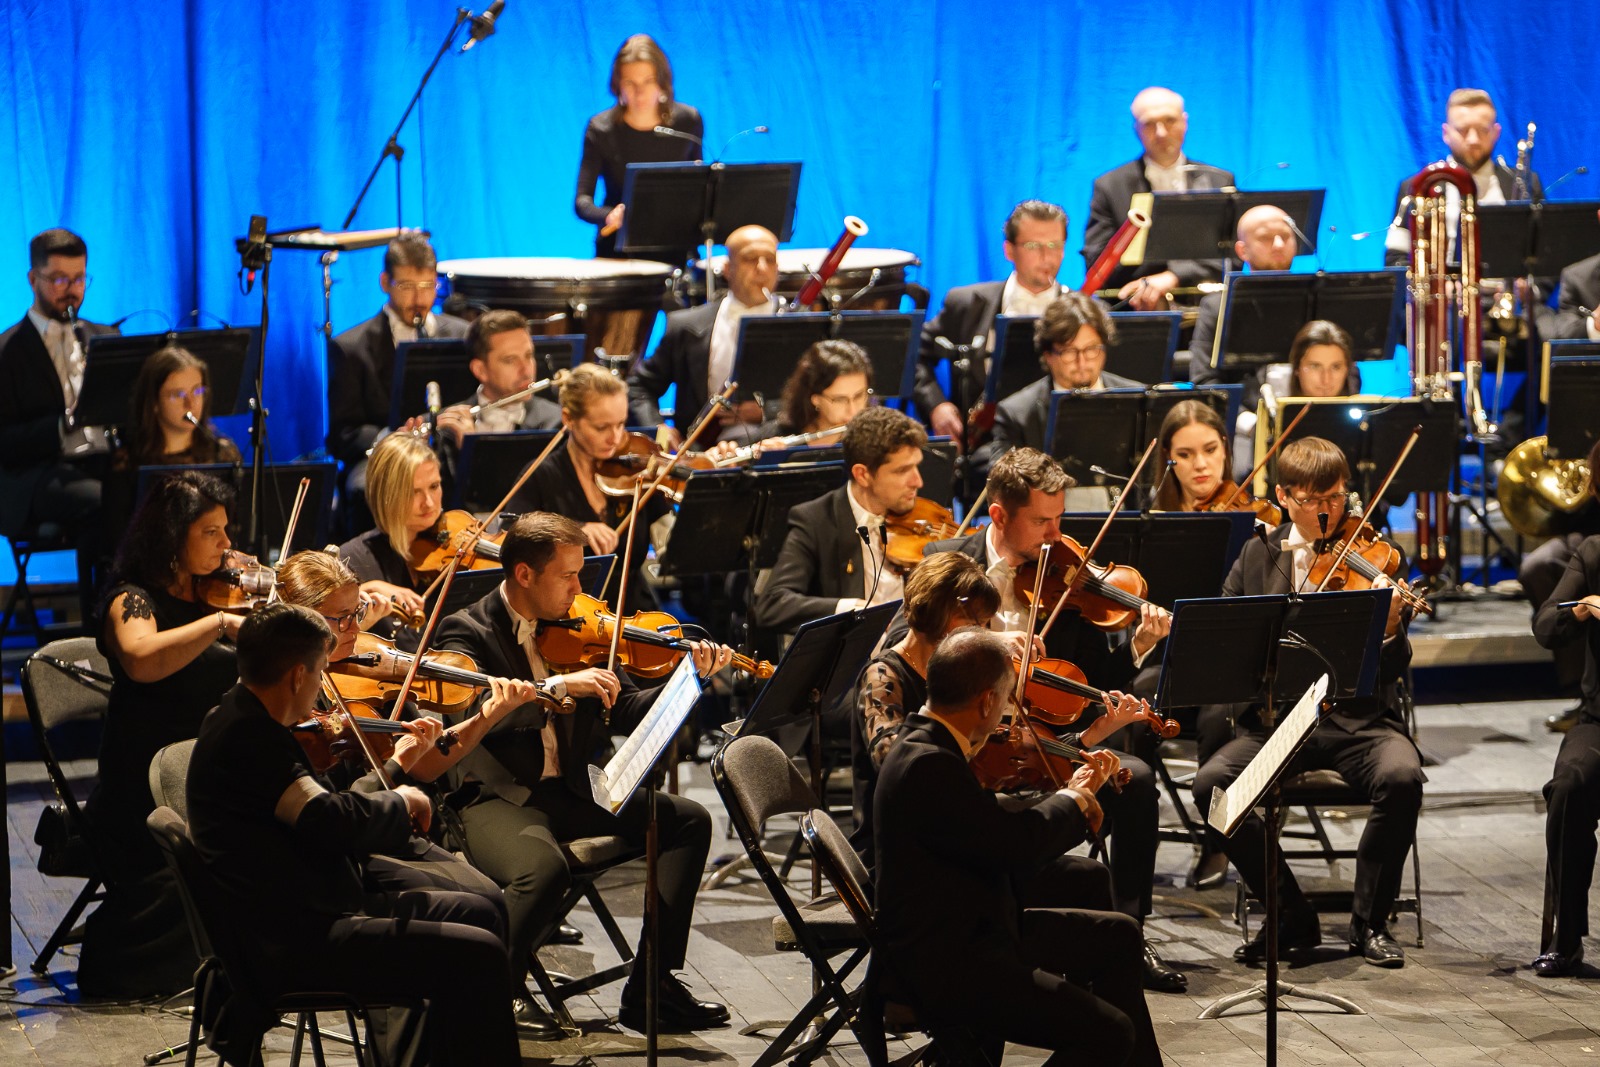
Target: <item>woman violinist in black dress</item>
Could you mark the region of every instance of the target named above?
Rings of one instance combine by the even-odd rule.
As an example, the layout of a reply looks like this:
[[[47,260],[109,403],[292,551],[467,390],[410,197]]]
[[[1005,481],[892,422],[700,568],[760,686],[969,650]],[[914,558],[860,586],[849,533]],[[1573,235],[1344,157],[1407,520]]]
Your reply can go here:
[[[424,608],[423,595],[434,577],[413,572],[409,562],[412,544],[419,534],[434,527],[442,512],[442,485],[439,458],[423,439],[400,431],[384,438],[372,449],[367,468],[367,502],[375,521],[374,528],[339,546],[338,554],[361,582],[361,593],[372,599],[382,598],[382,607],[392,605],[409,616],[420,616]],[[405,651],[415,651],[420,635],[417,630],[403,628],[398,617],[372,625],[373,632],[393,641]]]

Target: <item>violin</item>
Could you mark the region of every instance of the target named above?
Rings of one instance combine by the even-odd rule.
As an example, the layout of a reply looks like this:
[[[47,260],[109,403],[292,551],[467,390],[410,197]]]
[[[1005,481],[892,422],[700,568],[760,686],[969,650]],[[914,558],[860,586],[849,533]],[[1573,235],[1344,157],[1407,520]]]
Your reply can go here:
[[[1073,538],[1063,536],[1061,541],[1054,543],[1044,578],[1041,607],[1051,611],[1066,592],[1067,605],[1076,608],[1086,621],[1102,631],[1117,632],[1135,623],[1147,601],[1148,586],[1141,574],[1129,565],[1088,563],[1086,575],[1078,577],[1086,558],[1085,548]],[[1030,561],[1017,570],[1014,580],[1014,589],[1020,602],[1031,603],[1038,574],[1038,562]]]
[[[366,758],[361,745],[351,733],[348,722],[340,711],[313,711],[308,719],[289,728],[306,754],[308,763],[315,774],[324,774],[339,762],[346,761],[365,765]],[[395,742],[400,735],[415,733],[408,723],[387,718],[371,704],[361,700],[349,700],[347,704],[357,728],[362,732],[374,757],[382,763],[393,756]]]
[[[467,511],[451,510],[442,513],[433,526],[415,536],[408,562],[412,571],[418,574],[435,574],[441,572],[451,558],[461,553],[460,569],[492,569],[500,566],[500,546],[504,535],[484,536],[482,523]]]
[[[1396,596],[1415,611],[1430,615],[1434,610],[1423,596],[1394,582],[1401,559],[1400,551],[1381,539],[1360,515],[1345,516],[1337,529],[1316,543],[1317,555],[1310,567],[1306,585],[1316,591],[1371,589],[1380,577],[1389,579]]]
[[[1023,790],[1055,790],[1070,779],[1077,765],[1085,763],[1084,750],[1055,738],[1048,730],[1022,724],[1014,704],[1010,721],[992,734],[969,763],[981,786],[991,791],[1008,792]],[[1131,769],[1119,768],[1108,782],[1118,792],[1133,779]]]
[[[222,610],[248,612],[270,600],[276,585],[276,572],[271,568],[263,565],[254,557],[231,551],[224,556],[223,566],[209,574],[193,576],[192,587],[197,601]]]
[[[392,642],[369,632],[357,633],[355,652],[348,658],[329,665],[329,674],[337,677],[338,691],[347,701],[384,703],[392,700],[399,691],[416,656],[398,650]],[[465,653],[453,651],[434,651],[425,654],[418,665],[412,692],[420,707],[444,713],[459,712],[472,702],[479,690],[490,687],[490,677],[478,671],[475,661]],[[549,712],[570,713],[576,705],[571,697],[559,698],[541,688],[537,702]]]
[[[885,529],[887,536],[886,565],[903,576],[915,568],[922,560],[924,547],[935,541],[948,539],[956,535],[958,527],[952,511],[932,500],[917,497],[910,511],[903,514],[890,514],[885,516]]]
[[[540,653],[552,670],[573,671],[606,663],[619,620],[603,601],[585,594],[577,594],[566,620],[542,623],[537,642]],[[661,677],[671,672],[690,647],[678,620],[663,611],[641,611],[621,619],[622,630],[617,653],[617,665],[632,675],[647,678]],[[732,666],[762,679],[770,678],[775,670],[772,664],[735,653]]]
[[[1094,705],[1109,709],[1107,694],[1088,685],[1084,673],[1074,664],[1063,659],[1041,658],[1033,661],[1024,690],[1024,697],[1031,720],[1054,727],[1070,725],[1078,720],[1087,707]],[[1176,720],[1163,718],[1151,710],[1146,702],[1141,701],[1141,708],[1135,718],[1148,724],[1155,733],[1164,739],[1176,738],[1181,726]],[[1020,659],[1013,660],[1019,672],[1023,667]]]
[[[1275,504],[1264,498],[1254,499],[1233,480],[1226,480],[1206,499],[1196,502],[1194,512],[1253,512],[1258,521],[1271,528],[1275,528],[1284,522],[1282,510]]]
[[[632,495],[635,483],[646,484],[656,479],[665,468],[670,468],[659,484],[658,490],[675,503],[681,502],[686,480],[694,471],[715,469],[718,465],[709,455],[698,453],[669,454],[644,433],[631,432],[624,440],[621,450],[611,458],[596,462],[595,482],[604,495],[620,497]]]

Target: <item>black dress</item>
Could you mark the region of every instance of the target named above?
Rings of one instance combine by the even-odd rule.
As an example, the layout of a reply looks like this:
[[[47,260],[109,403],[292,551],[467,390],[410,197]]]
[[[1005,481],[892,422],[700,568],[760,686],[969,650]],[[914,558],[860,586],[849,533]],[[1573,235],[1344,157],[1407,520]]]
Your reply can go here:
[[[338,551],[339,558],[347,564],[360,582],[381,581],[422,594],[430,582],[419,583],[412,573],[408,562],[396,552],[384,531],[375,528],[340,545]],[[420,632],[406,627],[393,615],[374,624],[370,632],[392,642],[404,652],[415,651],[420,641]]]
[[[137,682],[129,676],[102,631],[98,644],[108,659],[113,679],[99,760],[98,781],[86,804],[99,866],[106,877],[107,897],[88,918],[78,974],[79,990],[90,996],[142,996],[178,991],[190,984],[196,962],[176,886],[145,823],[154,805],[147,778],[152,758],[166,745],[197,737],[202,719],[238,681],[234,647],[216,640],[188,664],[157,682]],[[103,603],[102,618],[119,595],[127,593],[120,610],[134,618],[148,611],[163,632],[215,614],[211,606],[180,600],[166,592],[125,583],[114,586]]]
[[[703,122],[699,112],[690,106],[674,101],[667,126],[694,137],[694,141],[650,131],[635,130],[623,120],[621,109],[612,107],[592,117],[586,126],[575,197],[575,210],[579,217],[600,228],[611,208],[621,202],[626,166],[631,163],[680,162],[702,159]],[[681,265],[687,255],[688,249],[635,249],[624,255]],[[616,251],[617,234],[601,237],[596,230],[596,257],[613,258],[623,254]],[[602,202],[595,204],[597,182],[603,178],[606,193]]]

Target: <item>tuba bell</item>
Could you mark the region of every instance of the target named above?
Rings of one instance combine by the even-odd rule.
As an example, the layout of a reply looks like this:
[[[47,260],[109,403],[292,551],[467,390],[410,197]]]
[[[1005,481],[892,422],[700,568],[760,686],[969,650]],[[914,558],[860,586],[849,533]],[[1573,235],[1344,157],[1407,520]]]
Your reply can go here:
[[[1514,530],[1526,537],[1544,537],[1566,533],[1573,524],[1565,518],[1579,513],[1590,501],[1591,470],[1586,458],[1558,459],[1546,456],[1547,437],[1541,436],[1522,441],[1507,457],[1499,475],[1497,495],[1504,516]]]

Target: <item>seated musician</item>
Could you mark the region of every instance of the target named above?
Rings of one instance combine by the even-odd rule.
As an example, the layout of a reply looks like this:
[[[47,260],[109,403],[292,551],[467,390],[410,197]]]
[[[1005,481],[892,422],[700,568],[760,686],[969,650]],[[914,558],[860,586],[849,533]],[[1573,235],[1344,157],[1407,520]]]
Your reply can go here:
[[[200,598],[193,579],[219,569],[229,557],[228,510],[234,495],[225,484],[205,474],[182,472],[158,480],[130,522],[117,551],[112,586],[102,604],[97,642],[110,665],[112,681],[97,779],[85,808],[94,837],[96,861],[108,893],[86,922],[77,986],[88,996],[146,996],[178,992],[195,978],[193,945],[166,866],[144,821],[156,805],[150,794],[150,762],[164,746],[195,737],[203,717],[237,679],[231,638],[239,631],[240,616],[218,610]]]
[[[1600,342],[1600,253],[1570,264],[1561,271],[1556,311],[1540,324],[1540,336],[1547,340],[1564,339],[1584,339]]]
[[[1373,809],[1359,844],[1348,940],[1352,951],[1377,967],[1401,967],[1406,956],[1387,928],[1421,805],[1423,777],[1418,753],[1401,720],[1398,686],[1412,655],[1406,631],[1409,614],[1399,596],[1393,596],[1381,654],[1376,693],[1371,697],[1334,701],[1288,770],[1330,768],[1372,799]],[[1279,455],[1276,497],[1288,520],[1260,541],[1248,541],[1223,585],[1225,597],[1281,594],[1305,587],[1316,558],[1324,517],[1329,531],[1337,531],[1346,518],[1348,467],[1342,450],[1324,438],[1308,437],[1290,441]],[[1202,812],[1209,808],[1213,789],[1232,784],[1265,742],[1256,709],[1237,706],[1228,709],[1238,734],[1201,766],[1193,782],[1195,803]],[[1320,919],[1282,858],[1277,873],[1282,910],[1277,943],[1285,953],[1314,947],[1321,941]],[[1223,839],[1227,855],[1258,900],[1266,893],[1263,821],[1253,812],[1233,836]],[[1235,960],[1254,964],[1265,958],[1265,929],[1235,951]]]
[[[741,424],[723,433],[722,440],[711,451],[713,455],[732,455],[744,442],[753,442],[765,451],[792,447],[784,437],[820,434],[833,429],[839,432],[806,442],[808,448],[838,447],[843,429],[853,417],[868,406],[872,395],[873,367],[864,349],[852,342],[832,339],[815,342],[804,352],[784,386],[778,417],[758,426]]]
[[[480,744],[453,771],[462,820],[475,864],[506,889],[512,963],[519,985],[525,978],[525,963],[570,882],[558,842],[588,836],[617,835],[636,845],[644,841],[646,804],[632,803],[613,815],[593,802],[588,768],[612,730],[627,731],[638,725],[660,688],[640,689],[625,671],[597,667],[570,669],[546,663],[536,642],[540,623],[566,619],[578,591],[586,538],[575,521],[548,513],[527,513],[513,522],[502,543],[503,583],[475,604],[442,622],[436,647],[468,653],[487,674],[549,682],[558,693],[577,699],[575,712],[551,717],[527,704],[492,725]],[[661,886],[660,1025],[667,1030],[701,1029],[726,1022],[730,1015],[722,1004],[697,1001],[673,971],[684,966],[696,891],[710,847],[711,817],[701,805],[678,795],[658,794]],[[645,946],[641,940],[634,970],[621,995],[620,1021],[634,1030],[643,1029]],[[731,662],[730,649],[697,641],[692,652],[696,666],[705,677]],[[519,1010],[519,1019],[543,1022],[546,1018],[529,999]]]
[[[407,231],[388,244],[378,285],[389,299],[375,316],[337,335],[329,342],[329,431],[326,442],[328,453],[342,463],[346,473],[341,505],[347,530],[362,530],[368,518],[365,500],[367,455],[389,426],[395,348],[399,343],[429,338],[462,338],[469,325],[461,319],[431,311],[437,295],[436,255],[426,235]],[[402,429],[412,429],[421,419],[411,419]]]
[[[1051,393],[1057,390],[1096,390],[1143,387],[1140,383],[1105,370],[1107,345],[1115,338],[1115,326],[1102,302],[1083,294],[1068,291],[1047,305],[1034,327],[1035,349],[1046,376],[1000,402],[996,411],[993,438],[973,456],[973,472],[983,476],[997,459],[1019,445],[1047,452],[1046,436]]]
[[[142,365],[134,387],[123,443],[114,453],[104,489],[105,512],[111,529],[123,529],[136,503],[139,467],[166,465],[239,464],[241,452],[230,438],[219,433],[208,417],[210,402],[208,364],[180,346],[170,345],[151,354]]]
[[[1064,254],[1068,220],[1061,206],[1032,198],[1016,205],[1005,222],[1003,249],[1005,258],[1014,265],[1012,274],[1005,281],[985,282],[953,288],[947,293],[940,311],[926,322],[922,330],[914,395],[918,411],[935,435],[948,436],[962,448],[967,411],[982,399],[988,372],[988,358],[994,343],[994,319],[999,315],[1038,315],[1062,291],[1057,279]],[[954,400],[947,398],[934,373],[939,363],[954,356],[937,342],[941,339],[954,346],[972,346],[974,350],[963,379],[958,367],[951,366],[951,388]]]
[[[532,395],[508,404],[506,400],[526,390],[537,378],[537,367],[528,320],[516,311],[500,309],[485,312],[474,321],[466,333],[469,371],[480,384],[473,396],[443,409],[438,416],[438,427],[458,449],[467,434],[556,429],[560,424],[560,406],[544,395]],[[473,414],[472,407],[485,408]]]
[[[1543,647],[1554,649],[1579,645],[1584,653],[1581,699],[1556,757],[1551,780],[1543,787],[1548,806],[1546,833],[1549,879],[1554,888],[1554,943],[1543,945],[1531,968],[1540,977],[1573,976],[1582,972],[1583,938],[1588,934],[1588,897],[1595,866],[1596,828],[1600,823],[1600,711],[1600,569],[1600,536],[1589,536],[1579,544],[1559,581],[1534,615],[1534,634]],[[1600,499],[1600,447],[1599,443],[1589,451],[1589,493]]]
[[[1011,645],[985,631],[967,627],[943,639],[927,663],[927,706],[909,717],[884,761],[874,799],[876,833],[875,897],[882,948],[871,962],[889,1002],[908,1003],[936,1035],[944,1024],[962,1027],[980,1042],[988,1063],[998,1063],[1006,1041],[1050,1050],[1049,1065],[1085,1062],[1154,1065],[1162,1062],[1140,981],[1140,935],[1136,922],[1118,912],[1062,907],[1052,862],[1097,829],[1101,816],[1095,793],[1117,767],[1113,753],[1093,753],[1063,789],[1027,806],[983,789],[968,764],[1000,722],[1015,682]],[[968,981],[955,980],[950,968],[956,960]]]
[[[362,583],[362,592],[384,596],[405,615],[416,618],[424,609],[423,595],[433,578],[413,571],[409,562],[416,536],[433,527],[440,519],[442,487],[439,458],[422,438],[403,432],[384,437],[373,450],[367,468],[368,498],[374,518],[374,527],[339,546],[338,554]],[[374,631],[408,651],[415,648],[419,634],[403,627],[398,617],[374,624]]]
[[[755,598],[753,617],[758,626],[782,632],[791,632],[807,621],[840,612],[901,599],[903,578],[886,564],[884,518],[911,510],[923,483],[919,473],[926,436],[922,427],[908,416],[887,407],[868,407],[851,420],[841,440],[849,479],[845,485],[791,509],[782,548],[764,588]]]
[[[1223,188],[1235,185],[1232,172],[1187,158],[1183,150],[1188,118],[1182,96],[1164,87],[1148,87],[1137,94],[1131,105],[1135,131],[1144,149],[1142,156],[1095,178],[1082,253],[1086,267],[1094,263],[1127,217],[1134,194]],[[1134,310],[1147,311],[1166,308],[1174,288],[1222,278],[1222,260],[1187,260],[1170,262],[1148,261],[1134,267],[1118,266],[1109,277],[1106,286],[1117,288],[1118,301],[1127,301]]]
[[[118,332],[117,328],[77,318],[89,284],[86,243],[75,232],[57,228],[44,231],[30,240],[28,281],[34,300],[20,321],[0,335],[0,536],[13,539],[48,524],[60,528],[76,544],[79,585],[86,608],[94,604],[93,564],[105,548],[98,519],[102,489],[98,470],[70,458],[82,438],[71,418],[83,383],[88,338]]]
[[[322,617],[303,607],[274,603],[253,613],[238,630],[238,682],[205,719],[192,755],[188,781],[188,816],[193,843],[234,913],[251,918],[240,926],[255,988],[263,997],[305,988],[343,991],[360,1000],[403,1003],[427,999],[424,1059],[433,1064],[519,1064],[520,1056],[512,1022],[501,914],[482,895],[436,888],[375,892],[362,882],[369,855],[404,851],[414,831],[426,831],[434,814],[426,795],[409,785],[374,793],[337,790],[309,772],[288,727],[311,716],[334,639]],[[214,1048],[231,1036],[239,1043],[230,1062],[247,1062],[275,1015],[237,993],[222,1017],[232,1025],[211,1038]]]
[[[678,442],[704,411],[708,398],[721,393],[733,373],[741,318],[750,315],[771,315],[775,309],[772,293],[778,285],[778,238],[763,226],[747,225],[734,230],[726,239],[725,289],[713,302],[668,313],[661,341],[649,357],[638,362],[628,376],[629,415],[635,426],[656,426],[663,421],[657,404],[669,387],[676,387],[672,424]],[[734,424],[758,425],[764,418],[760,405],[751,400],[740,405]]]
[[[943,551],[958,551],[981,564],[1000,594],[1001,603],[988,628],[1003,634],[1027,629],[1028,608],[1015,587],[1017,570],[1039,558],[1042,544],[1061,542],[1060,518],[1071,479],[1054,459],[1025,446],[1008,452],[992,468],[987,479],[989,524],[957,540],[937,541],[924,548],[924,556]],[[1158,794],[1154,773],[1147,763],[1129,754],[1122,761],[1133,777],[1121,792],[1101,797],[1111,821],[1111,866],[1117,909],[1141,924],[1150,911],[1158,836]],[[1065,607],[1045,642],[1046,654],[1076,664],[1092,687],[1106,691],[1123,689],[1170,628],[1170,615],[1153,604],[1144,604],[1131,640],[1120,634],[1114,648],[1109,636],[1089,624],[1079,612]],[[1179,993],[1187,986],[1186,976],[1166,964],[1148,943],[1143,951],[1146,988]],[[1116,724],[1098,725],[1091,712],[1077,723],[1096,745]],[[903,614],[890,626],[890,640],[897,640],[906,623]]]
[[[1235,254],[1250,271],[1289,271],[1300,247],[1293,222],[1288,214],[1276,206],[1261,204],[1248,209],[1239,219],[1236,229]],[[1201,297],[1188,356],[1188,377],[1197,386],[1233,383],[1243,384],[1241,403],[1242,410],[1253,412],[1259,395],[1260,376],[1257,371],[1213,367],[1212,362],[1224,295],[1217,291]]]

